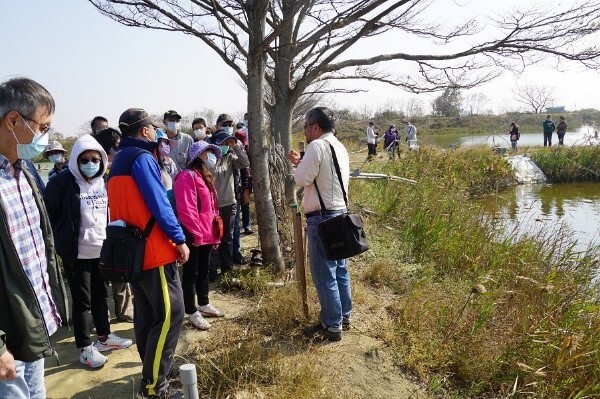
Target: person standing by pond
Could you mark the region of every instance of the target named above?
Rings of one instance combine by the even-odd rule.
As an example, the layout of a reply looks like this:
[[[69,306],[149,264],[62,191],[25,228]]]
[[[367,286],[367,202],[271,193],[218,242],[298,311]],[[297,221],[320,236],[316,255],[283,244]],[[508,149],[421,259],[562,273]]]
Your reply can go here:
[[[551,146],[552,138],[552,134],[556,128],[551,116],[547,115],[546,119],[543,123],[544,145],[544,147],[549,146]]]
[[[510,129],[508,133],[510,135],[510,139],[512,150],[516,152],[517,150],[517,143],[520,137],[519,129],[518,125],[514,122],[512,122],[510,126]]]
[[[374,129],[374,122],[370,121],[366,130],[368,150],[368,156],[367,160],[372,160],[376,155],[377,136]],[[390,126],[391,130],[392,126]]]
[[[559,120],[560,119],[559,123],[556,128],[559,142],[558,141],[558,145],[564,145],[564,137],[566,132],[567,126],[567,124],[564,117],[560,116]]]

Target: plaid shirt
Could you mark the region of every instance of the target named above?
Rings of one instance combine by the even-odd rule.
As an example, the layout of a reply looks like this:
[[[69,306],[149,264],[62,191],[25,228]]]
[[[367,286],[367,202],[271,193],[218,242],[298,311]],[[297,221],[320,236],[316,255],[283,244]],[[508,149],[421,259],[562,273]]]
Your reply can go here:
[[[60,315],[52,297],[47,270],[47,263],[45,243],[40,225],[41,220],[39,211],[33,196],[33,192],[26,179],[22,176],[17,164],[14,177],[11,173],[10,164],[7,158],[0,154],[0,198],[7,212],[7,222],[14,245],[24,271],[36,295],[39,306],[47,327],[49,335],[53,334],[61,323]]]

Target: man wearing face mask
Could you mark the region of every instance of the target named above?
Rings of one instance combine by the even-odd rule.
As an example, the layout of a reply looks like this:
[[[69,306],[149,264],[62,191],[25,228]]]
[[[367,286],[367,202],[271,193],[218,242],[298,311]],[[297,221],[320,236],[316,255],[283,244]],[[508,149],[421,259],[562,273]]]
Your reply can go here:
[[[179,170],[182,170],[186,168],[189,148],[193,143],[194,141],[191,136],[180,131],[180,122],[182,118],[175,110],[170,110],[164,113],[163,123],[166,127],[166,133],[169,139],[174,141],[171,149],[170,156],[175,162]]]
[[[48,143],[48,133],[55,106],[53,98],[45,88],[36,82],[26,78],[15,78],[0,84],[0,244],[3,249],[0,253],[0,309],[0,398],[45,397],[44,374],[44,358],[57,353],[50,339],[64,320],[68,323],[66,294],[62,276],[57,264],[51,227],[42,196],[27,167],[21,160],[38,157]]]
[[[206,122],[204,118],[195,118],[192,123],[192,129],[194,133],[194,142],[201,141],[209,141],[211,136],[207,130]]]
[[[68,168],[68,158],[65,157],[66,153],[62,145],[59,141],[52,141],[46,148],[43,153],[44,158],[48,160],[53,163],[53,168],[49,172],[48,177],[48,181],[65,169]]]
[[[220,114],[217,119],[215,127],[217,132],[211,138],[212,144],[218,145],[221,150],[222,156],[211,171],[215,179],[219,212],[224,224],[224,233],[218,251],[218,255],[211,259],[211,265],[209,275],[209,280],[214,281],[217,276],[217,270],[220,265],[222,275],[231,269],[233,264],[233,232],[237,209],[237,202],[235,188],[235,173],[239,173],[240,169],[248,167],[250,163],[247,155],[233,135],[233,120],[228,114]]]
[[[145,110],[131,107],[120,116],[119,127],[123,135],[119,149],[113,161],[107,184],[108,200],[110,207],[110,222],[120,220],[143,229],[155,219],[154,225],[146,242],[142,278],[130,283],[134,296],[134,328],[138,352],[142,361],[142,376],[138,397],[169,397],[167,376],[170,371],[184,316],[183,295],[176,262],[186,263],[189,255],[186,239],[168,200],[166,191],[162,183],[160,170],[155,154],[157,146],[157,134],[151,118]]]

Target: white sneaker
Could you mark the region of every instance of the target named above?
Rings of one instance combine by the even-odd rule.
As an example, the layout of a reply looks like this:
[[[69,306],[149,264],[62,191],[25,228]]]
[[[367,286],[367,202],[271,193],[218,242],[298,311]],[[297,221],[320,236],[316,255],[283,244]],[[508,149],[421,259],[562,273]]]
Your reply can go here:
[[[203,318],[203,317],[198,310],[195,313],[189,316],[189,321],[191,325],[200,330],[207,330],[211,328],[211,324]]]
[[[98,351],[102,352],[115,349],[122,349],[127,348],[132,345],[133,341],[129,339],[122,338],[111,332],[105,342],[98,340],[93,344]]]
[[[208,305],[201,306],[199,307],[199,311],[202,316],[205,317],[224,317],[225,315],[224,313],[217,309],[212,305],[210,304],[206,304]]]
[[[107,362],[108,358],[100,353],[96,347],[93,344],[83,348],[80,353],[80,362],[92,368],[97,368],[103,366]]]

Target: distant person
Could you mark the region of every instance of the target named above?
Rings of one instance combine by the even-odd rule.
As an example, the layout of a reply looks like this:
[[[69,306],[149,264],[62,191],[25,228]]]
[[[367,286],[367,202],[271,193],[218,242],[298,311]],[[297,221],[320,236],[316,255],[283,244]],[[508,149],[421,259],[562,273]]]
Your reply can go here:
[[[241,220],[245,235],[254,234],[251,223],[251,214],[250,203],[252,191],[252,176],[250,167],[240,169],[240,189],[241,191],[239,195],[240,199]],[[235,133],[235,137],[242,143],[245,153],[249,155],[248,127],[245,125]],[[248,123],[245,119],[243,123]]]
[[[188,168],[179,173],[175,180],[174,189],[178,216],[185,231],[190,250],[189,260],[183,265],[182,286],[185,311],[189,316],[189,321],[191,325],[200,330],[208,330],[212,325],[203,317],[221,317],[225,314],[209,303],[209,275],[211,250],[217,248],[220,242],[220,237],[215,228],[215,218],[219,216],[219,211],[214,179],[210,171],[221,157],[221,151],[218,146],[199,140],[190,147]]]
[[[558,141],[558,145],[564,145],[564,138],[567,128],[567,124],[565,120],[564,116],[560,116],[559,119],[559,123],[556,128],[557,133],[559,142]]]
[[[73,331],[76,345],[79,350],[79,361],[91,368],[102,367],[109,360],[101,352],[117,349],[123,349],[132,345],[132,340],[122,338],[111,332],[109,320],[107,299],[108,283],[100,274],[99,269],[100,252],[106,235],[108,208],[104,177],[107,161],[106,154],[98,142],[90,135],[83,135],[74,144],[67,170],[49,181],[46,188],[45,199],[56,243],[56,251],[61,258],[67,275],[72,298],[72,309]],[[98,337],[94,343],[91,339],[92,322],[96,328]]]
[[[366,130],[366,131],[368,150],[368,155],[367,160],[371,160],[376,156],[377,134],[375,133],[374,126],[374,122],[370,121]]]
[[[90,134],[94,135],[103,130],[108,128],[108,121],[105,117],[101,116],[97,116],[92,119],[92,120],[90,124],[92,133]]]
[[[44,158],[53,163],[53,167],[48,174],[48,180],[52,179],[55,176],[68,167],[68,158],[65,157],[66,151],[62,145],[59,141],[52,141],[46,148],[43,153]]]
[[[408,149],[411,150],[416,147],[417,143],[417,128],[409,121],[405,121],[405,133],[406,137],[405,139]]]
[[[137,347],[142,363],[142,376],[138,393],[140,397],[169,396],[169,384],[167,377],[171,368],[184,317],[183,295],[176,261],[183,263],[188,261],[189,252],[184,234],[176,218],[161,180],[161,172],[154,154],[156,150],[156,131],[152,119],[144,109],[130,108],[122,113],[119,120],[119,127],[123,135],[119,148],[112,165],[107,185],[108,199],[110,206],[110,222],[120,220],[143,229],[154,219],[155,223],[146,242],[141,280],[130,283],[134,296],[134,329]]]
[[[110,166],[118,149],[122,135],[118,130],[110,127],[99,131],[95,134],[93,136],[96,140],[102,147],[106,153],[108,158],[107,170],[106,174],[108,175]]]
[[[544,147],[553,145],[552,144],[552,134],[556,128],[556,127],[552,119],[551,115],[547,115],[546,119],[543,123],[544,145]]]
[[[207,139],[207,125],[205,119],[203,118],[197,117],[199,118],[195,118],[192,122],[192,128],[194,135],[194,142],[201,141],[206,141]]]
[[[55,107],[54,99],[46,89],[35,81],[25,78],[13,78],[0,84],[0,216],[2,222],[0,226],[0,360],[0,398],[46,398],[46,391],[44,381],[44,358],[56,355],[56,350],[50,338],[64,321],[68,325],[66,294],[65,287],[54,249],[54,242],[50,223],[41,193],[27,166],[22,160],[38,157],[48,143],[48,133]]]
[[[517,151],[517,143],[520,138],[519,127],[515,122],[511,122],[510,129],[508,133],[510,135],[510,139],[512,150],[513,151]]]
[[[318,296],[321,309],[319,324],[303,329],[306,336],[317,337],[331,341],[338,341],[342,339],[342,330],[349,329],[352,306],[350,277],[347,259],[331,261],[326,258],[322,242],[318,234],[318,225],[324,220],[329,219],[346,212],[345,198],[333,163],[331,146],[333,147],[338,161],[344,189],[348,193],[349,171],[349,157],[346,148],[333,134],[335,125],[333,112],[326,107],[317,107],[307,112],[304,127],[304,133],[308,145],[301,163],[299,154],[292,150],[288,155],[288,159],[296,168],[294,179],[297,185],[304,187],[303,207],[306,213],[306,237],[311,273]],[[325,209],[320,206],[321,201]]]
[[[157,144],[157,149],[156,154],[158,163],[161,170],[161,177],[163,185],[168,193],[173,189],[173,182],[176,176],[180,171],[177,165],[170,155],[173,148],[177,146],[176,142],[174,140],[170,140],[165,132],[158,128],[156,132]]]
[[[187,164],[188,151],[194,141],[192,137],[189,135],[180,131],[181,126],[180,122],[182,118],[175,110],[170,110],[164,113],[163,123],[166,127],[166,133],[169,139],[173,140],[173,144],[170,156],[175,162],[179,171],[185,168]]]
[[[389,152],[389,159],[394,159],[395,152],[399,145],[398,138],[398,133],[396,129],[392,126],[384,133],[384,150]]]

